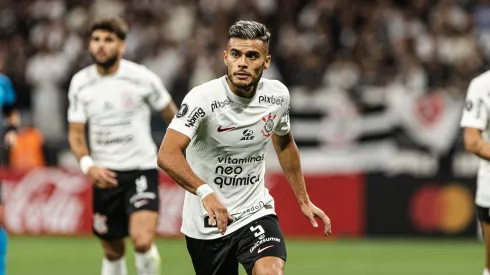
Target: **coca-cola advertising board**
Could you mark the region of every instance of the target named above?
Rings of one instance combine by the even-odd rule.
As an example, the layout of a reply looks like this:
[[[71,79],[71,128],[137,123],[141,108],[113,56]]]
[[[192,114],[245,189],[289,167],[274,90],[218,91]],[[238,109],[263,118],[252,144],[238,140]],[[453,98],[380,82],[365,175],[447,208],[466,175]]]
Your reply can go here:
[[[91,234],[92,229],[92,186],[85,176],[78,171],[74,171],[58,168],[41,168],[22,173],[0,169],[5,207],[5,224],[11,234],[34,235],[84,235]],[[332,218],[335,234],[344,235],[362,235],[364,231],[362,208],[364,195],[364,178],[358,175],[346,176],[316,175],[305,175],[309,190],[310,198]],[[267,186],[276,201],[276,209],[285,235],[300,236],[321,236],[322,228],[313,228],[307,219],[302,216],[299,206],[284,176],[280,173],[268,173],[266,177]],[[159,189],[160,201],[160,215],[157,231],[160,236],[180,236],[182,208],[185,193],[184,189],[179,186],[165,173],[161,172]]]

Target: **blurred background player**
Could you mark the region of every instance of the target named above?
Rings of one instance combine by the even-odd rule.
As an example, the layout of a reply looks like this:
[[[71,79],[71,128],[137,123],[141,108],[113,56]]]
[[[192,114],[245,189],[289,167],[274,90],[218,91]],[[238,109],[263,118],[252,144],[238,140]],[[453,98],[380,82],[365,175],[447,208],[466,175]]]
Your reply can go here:
[[[7,149],[13,146],[16,140],[18,127],[20,123],[20,117],[14,106],[16,99],[16,95],[11,82],[8,77],[0,72],[0,106],[2,107],[4,124],[3,123],[4,142]],[[4,215],[3,194],[0,188],[0,261],[0,275],[6,275],[6,264],[7,242],[7,233],[4,227]]]
[[[187,190],[184,203],[182,231],[186,236],[187,247],[197,275],[231,275],[238,274],[238,263],[242,264],[249,275],[284,274],[284,266],[287,256],[285,241],[274,208],[274,200],[265,186],[265,150],[271,139],[284,173],[300,205],[303,215],[308,218],[314,227],[318,227],[316,216],[324,222],[324,235],[331,233],[330,219],[309,200],[301,168],[299,152],[290,130],[289,117],[290,96],[287,87],[279,81],[262,78],[263,71],[269,67],[271,56],[267,53],[271,34],[263,24],[253,21],[238,21],[229,28],[227,48],[224,52],[224,62],[227,67],[226,75],[198,86],[189,92],[163,140],[159,154],[159,165],[179,184]],[[187,151],[187,160],[182,154]]]
[[[78,159],[82,170],[93,183],[93,232],[100,239],[105,255],[102,266],[102,275],[127,275],[124,239],[129,233],[134,247],[137,275],[159,275],[160,256],[153,241],[157,224],[159,205],[157,159],[157,148],[151,136],[150,119],[151,109],[159,111],[164,121],[169,124],[176,112],[175,104],[160,79],[144,66],[122,59],[127,31],[126,21],[118,18],[107,18],[96,22],[91,26],[90,35],[89,52],[95,64],[88,67],[75,74],[71,81],[69,92],[70,105],[68,110],[69,138],[71,149]],[[89,127],[88,142],[85,137],[85,126]]]
[[[486,265],[482,275],[490,275],[490,147],[489,138],[490,100],[489,96],[490,76],[490,72],[485,72],[472,80],[468,88],[465,105],[461,122],[461,126],[464,127],[464,140],[466,149],[476,155],[481,159],[478,172],[476,196],[475,201],[477,209],[477,216],[480,222],[486,246]]]

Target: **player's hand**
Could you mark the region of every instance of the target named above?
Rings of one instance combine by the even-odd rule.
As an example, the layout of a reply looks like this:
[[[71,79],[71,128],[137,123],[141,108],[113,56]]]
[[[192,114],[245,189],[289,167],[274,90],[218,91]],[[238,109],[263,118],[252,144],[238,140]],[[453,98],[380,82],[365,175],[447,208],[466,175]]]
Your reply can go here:
[[[17,140],[17,138],[18,136],[16,131],[11,130],[6,133],[4,139],[4,143],[7,148],[10,148],[14,146]]]
[[[204,207],[209,215],[209,221],[211,226],[217,223],[218,230],[223,236],[227,228],[228,221],[234,220],[233,219],[222,202],[218,198],[215,193],[211,193],[205,197],[202,201]]]
[[[89,168],[87,175],[94,184],[95,185],[100,188],[104,189],[113,188],[117,185],[116,175],[117,174],[113,172],[104,168],[97,166],[94,165]]]
[[[324,224],[324,235],[326,236],[332,232],[331,227],[331,223],[329,217],[320,209],[313,204],[313,203],[310,202],[301,206],[301,209],[304,216],[308,218],[314,227],[318,227],[318,222],[314,219],[317,217],[321,219]]]

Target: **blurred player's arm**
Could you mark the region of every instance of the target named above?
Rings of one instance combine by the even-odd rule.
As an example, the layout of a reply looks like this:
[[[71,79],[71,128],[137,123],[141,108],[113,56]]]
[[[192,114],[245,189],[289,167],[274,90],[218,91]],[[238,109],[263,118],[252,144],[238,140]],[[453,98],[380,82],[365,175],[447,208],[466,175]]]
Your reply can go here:
[[[168,125],[170,124],[177,111],[177,108],[173,100],[169,100],[171,101],[162,109],[161,108],[160,114],[164,122]]]
[[[117,185],[116,174],[113,172],[102,167],[96,165],[90,156],[86,138],[86,133],[85,129],[87,120],[85,105],[78,95],[78,89],[76,84],[76,80],[72,80],[70,84],[70,88],[68,96],[69,97],[68,118],[69,125],[68,130],[68,138],[71,151],[73,152],[79,162],[82,172],[88,176],[92,182],[100,188],[110,188]]]
[[[147,101],[150,106],[155,110],[159,112],[164,122],[168,125],[170,124],[177,111],[177,108],[170,94],[159,77],[154,73],[148,70],[148,76],[151,83],[151,90],[147,97]]]
[[[4,117],[5,129],[4,144],[9,147],[13,146],[16,140],[18,127],[20,126],[20,116],[15,106],[16,98],[16,94],[12,84],[8,78],[4,78],[4,81],[1,83],[0,88],[4,91],[2,91],[5,96],[5,102],[2,108],[2,112]]]
[[[490,143],[484,140],[481,134],[482,130],[476,128],[466,127],[464,130],[464,141],[465,149],[483,159],[490,161]]]
[[[79,162],[84,156],[89,156],[89,152],[86,140],[85,131],[86,124],[84,123],[69,123],[69,127],[68,138],[71,151],[73,152]]]
[[[486,129],[488,125],[488,109],[485,97],[487,94],[487,89],[485,83],[483,83],[481,78],[477,78],[472,80],[468,88],[465,104],[461,120],[461,125],[464,129],[464,144],[466,150],[473,153],[479,157],[490,161],[490,145],[482,136],[482,130]]]
[[[306,186],[301,167],[299,151],[293,137],[292,133],[289,129],[286,134],[282,135],[275,133],[272,136],[273,145],[282,169],[300,205],[302,212],[310,221],[314,227],[318,227],[315,217],[320,218],[324,224],[324,234],[327,235],[331,232],[331,227],[330,220],[325,213],[311,202],[306,190]]]

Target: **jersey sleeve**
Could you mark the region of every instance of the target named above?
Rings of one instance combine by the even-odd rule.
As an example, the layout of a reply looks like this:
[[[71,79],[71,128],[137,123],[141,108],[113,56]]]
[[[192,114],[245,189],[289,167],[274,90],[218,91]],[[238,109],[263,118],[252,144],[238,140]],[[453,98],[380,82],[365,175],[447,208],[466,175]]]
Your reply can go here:
[[[208,103],[207,105],[208,100],[200,94],[198,90],[192,89],[186,96],[183,101],[179,110],[168,127],[169,128],[177,131],[187,136],[192,139],[195,135],[199,126],[207,121],[207,117],[209,116]]]
[[[3,91],[2,91],[4,95],[5,100],[4,103],[6,105],[14,105],[14,104],[16,100],[16,94],[14,89],[12,83],[9,78],[5,77],[4,79],[3,77],[0,87]]]
[[[68,122],[73,123],[84,123],[87,121],[87,117],[86,113],[85,106],[79,96],[79,90],[80,88],[77,82],[76,77],[71,79],[68,96],[69,101],[68,112]]]
[[[488,111],[484,101],[483,96],[487,95],[485,87],[479,81],[474,79],[470,84],[467,92],[466,99],[462,116],[461,123],[461,127],[466,127],[477,128],[482,130],[487,127],[488,119]]]
[[[277,124],[274,128],[274,133],[280,136],[283,136],[289,133],[291,127],[290,126],[290,121],[289,112],[290,100],[289,93],[288,91],[287,94],[285,104],[284,108],[285,108]],[[285,88],[286,90],[287,91],[287,88]]]
[[[152,72],[148,70],[151,88],[151,90],[148,96],[148,102],[155,111],[159,111],[165,108],[171,101],[171,97],[168,91],[161,80],[157,75]]]

